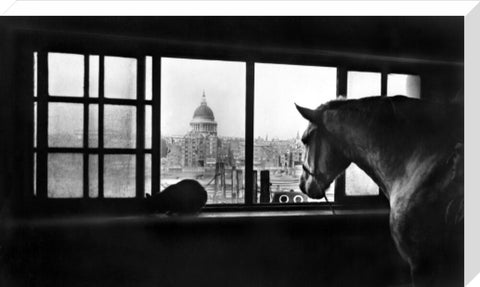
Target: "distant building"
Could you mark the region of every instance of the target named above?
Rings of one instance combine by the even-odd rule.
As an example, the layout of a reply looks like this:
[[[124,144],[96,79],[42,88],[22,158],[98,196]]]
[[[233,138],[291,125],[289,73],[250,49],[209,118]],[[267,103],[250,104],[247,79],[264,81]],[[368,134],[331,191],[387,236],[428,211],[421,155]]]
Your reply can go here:
[[[215,120],[214,114],[210,107],[207,105],[205,93],[203,93],[201,104],[194,112],[192,121],[190,123],[191,130],[184,136],[184,141],[182,145],[182,162],[184,167],[210,167],[214,168],[217,161],[217,152],[219,144],[219,140],[217,134],[217,124]]]

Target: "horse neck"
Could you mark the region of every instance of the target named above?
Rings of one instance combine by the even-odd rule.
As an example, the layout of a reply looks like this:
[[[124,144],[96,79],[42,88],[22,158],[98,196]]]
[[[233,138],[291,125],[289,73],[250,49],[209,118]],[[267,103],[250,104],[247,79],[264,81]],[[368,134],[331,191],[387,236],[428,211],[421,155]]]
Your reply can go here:
[[[391,126],[392,123],[386,124],[373,118],[369,121],[365,119],[365,116],[359,117],[352,116],[350,117],[337,117],[334,128],[327,128],[337,140],[342,148],[347,159],[356,164],[368,174],[386,194],[387,198],[391,198],[392,193],[396,191],[398,186],[405,185],[406,181],[421,180],[421,176],[430,170],[432,165],[439,159],[438,147],[432,149],[432,145],[438,145],[438,142],[432,141],[426,141],[419,144],[416,140],[418,135],[413,133],[409,134],[404,128],[400,131]],[[372,127],[372,123],[379,126]]]

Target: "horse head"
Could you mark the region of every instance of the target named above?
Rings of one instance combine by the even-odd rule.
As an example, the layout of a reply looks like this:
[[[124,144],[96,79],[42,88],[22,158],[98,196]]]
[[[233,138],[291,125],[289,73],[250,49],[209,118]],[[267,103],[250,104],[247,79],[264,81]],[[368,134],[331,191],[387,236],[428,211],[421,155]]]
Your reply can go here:
[[[305,146],[305,151],[303,163],[303,172],[300,181],[300,189],[311,198],[319,199],[325,197],[325,191],[340,173],[347,168],[350,162],[344,155],[342,151],[334,139],[328,132],[323,119],[323,105],[315,110],[312,110],[296,105],[297,109],[303,117],[309,121],[309,125],[302,137],[302,141]]]

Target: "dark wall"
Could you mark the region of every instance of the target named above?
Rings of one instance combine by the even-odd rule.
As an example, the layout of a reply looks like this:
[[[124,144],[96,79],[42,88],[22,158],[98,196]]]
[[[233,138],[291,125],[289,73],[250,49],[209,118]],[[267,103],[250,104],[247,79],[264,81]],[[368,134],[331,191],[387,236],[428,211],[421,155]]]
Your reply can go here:
[[[42,30],[49,31],[62,31],[72,33],[86,33],[104,35],[122,35],[130,37],[225,44],[259,48],[270,47],[277,47],[293,49],[325,50],[398,57],[405,57],[446,61],[463,62],[463,17],[7,17],[3,17],[0,21],[0,25],[13,29]]]
[[[175,219],[144,217],[140,218],[82,219],[20,222],[14,227],[1,230],[11,238],[0,252],[3,266],[0,283],[4,286],[236,286],[388,286],[409,283],[409,269],[395,250],[388,228],[388,216],[382,215],[284,217],[219,218],[185,218]]]

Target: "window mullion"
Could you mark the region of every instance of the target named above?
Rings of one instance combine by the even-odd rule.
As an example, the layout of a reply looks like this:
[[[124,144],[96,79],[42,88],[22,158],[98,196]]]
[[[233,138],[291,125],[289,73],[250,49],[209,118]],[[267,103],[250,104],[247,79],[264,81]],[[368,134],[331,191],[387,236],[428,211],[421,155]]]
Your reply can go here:
[[[145,98],[145,56],[137,57],[137,117],[136,121],[137,126],[136,145],[136,198],[143,198],[145,190],[144,191],[145,181],[145,155],[144,151],[145,145],[145,106],[144,102]]]
[[[88,199],[89,195],[89,156],[88,151],[89,129],[89,106],[88,102],[89,94],[89,55],[85,53],[84,58],[84,96],[83,131],[84,131],[83,136],[83,148],[84,146],[83,153],[83,197]]]
[[[98,131],[98,190],[98,198],[104,198],[104,77],[104,55],[99,55],[99,74],[98,89],[99,87],[98,96]]]
[[[47,198],[47,191],[48,185],[47,181],[48,163],[47,149],[48,135],[48,53],[43,51],[38,51],[38,61],[37,65],[38,69],[38,91],[37,95],[38,99],[37,110],[37,146],[38,150],[37,157],[37,198]]]
[[[246,63],[246,108],[245,151],[245,205],[253,205],[255,199],[254,198],[254,185],[257,183],[254,181],[253,170],[254,144],[254,95],[255,63],[251,61]]]
[[[161,122],[160,112],[161,108],[161,57],[157,56],[153,56],[152,59],[152,157],[151,184],[152,188],[151,192],[152,196],[155,193],[160,191],[160,169],[161,161],[160,156],[161,134],[160,128]]]
[[[346,97],[347,95],[347,82],[348,72],[346,68],[344,67],[338,67],[337,70],[337,97],[341,96]],[[345,172],[343,172],[336,180],[335,182],[334,199],[335,202],[340,202],[346,197],[345,188]]]
[[[388,73],[386,71],[382,71],[381,76],[381,96],[383,97],[387,96],[388,84]]]

